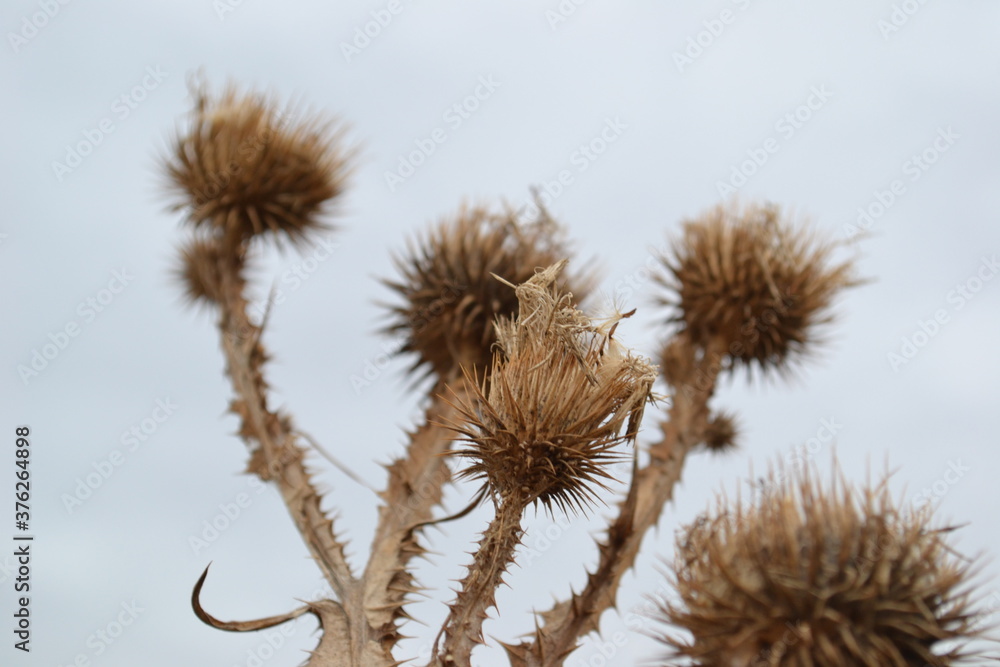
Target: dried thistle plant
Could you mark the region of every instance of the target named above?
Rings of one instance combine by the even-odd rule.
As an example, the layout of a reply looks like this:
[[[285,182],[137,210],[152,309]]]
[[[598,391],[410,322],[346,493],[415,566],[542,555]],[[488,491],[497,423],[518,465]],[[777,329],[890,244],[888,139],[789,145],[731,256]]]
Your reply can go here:
[[[464,394],[463,371],[487,376],[496,337],[494,319],[516,315],[518,306],[514,291],[494,276],[518,283],[529,279],[536,271],[568,254],[563,231],[542,207],[537,220],[520,223],[512,211],[497,213],[484,208],[463,208],[455,218],[435,225],[426,235],[409,245],[409,253],[395,258],[401,277],[383,282],[403,298],[403,305],[388,306],[391,322],[383,331],[403,338],[402,352],[415,356],[411,371],[431,373],[437,378],[429,392],[424,424],[411,432],[406,452],[388,465],[388,480],[384,491],[370,560],[364,576],[368,580],[369,604],[379,610],[369,614],[389,634],[409,617],[404,609],[408,596],[419,588],[410,572],[410,562],[427,551],[419,539],[419,529],[430,523],[451,475],[445,461],[454,433],[444,425],[459,418],[456,407],[444,398],[455,393]],[[590,285],[589,274],[579,273],[563,279],[561,284],[585,295]]]
[[[768,492],[754,504],[735,503],[732,507],[721,497],[716,511],[687,526],[678,536],[672,575],[680,600],[659,600],[659,622],[688,631],[690,638],[667,634],[660,638],[673,649],[670,658],[688,657],[698,666],[749,665],[784,667],[863,665],[867,667],[916,667],[953,665],[972,655],[964,653],[964,644],[975,635],[970,587],[973,563],[955,556],[946,539],[954,528],[934,526],[930,504],[910,511],[893,501],[886,482],[854,492],[835,466],[830,485],[824,489],[815,479],[817,472],[807,467],[792,475],[772,472],[767,482]]]
[[[583,511],[595,498],[595,490],[605,487],[600,480],[609,478],[606,466],[623,456],[614,449],[619,443],[634,439],[646,402],[650,400],[657,369],[647,361],[630,353],[613,336],[622,314],[597,324],[573,305],[571,293],[560,294],[551,287],[565,264],[565,260],[542,271],[515,289],[520,306],[517,317],[497,321],[497,347],[488,388],[476,385],[471,402],[460,406],[466,424],[455,429],[467,439],[468,447],[454,453],[472,462],[460,476],[483,480],[494,501],[525,505],[540,502],[550,511],[555,504],[561,511]]]
[[[383,332],[405,337],[401,352],[415,354],[414,371],[422,367],[442,378],[453,375],[462,367],[484,376],[490,369],[493,343],[497,340],[493,322],[498,318],[516,315],[518,303],[513,291],[493,277],[498,275],[509,284],[519,285],[532,277],[536,271],[571,256],[562,229],[541,206],[538,220],[520,222],[513,211],[498,213],[484,207],[462,208],[455,218],[439,222],[423,236],[409,243],[407,254],[395,256],[395,263],[401,275],[400,279],[383,281],[404,300],[402,305],[390,306],[392,320]],[[562,276],[561,286],[582,301],[594,282],[589,274]]]
[[[847,287],[857,284],[850,262],[833,263],[832,256],[837,244],[822,240],[807,229],[797,228],[781,218],[778,207],[753,205],[741,209],[721,204],[698,219],[684,222],[682,237],[674,242],[671,255],[662,259],[666,272],[658,278],[669,289],[662,301],[674,311],[671,321],[677,323],[692,342],[703,347],[717,340],[734,366],[757,368],[763,372],[782,371],[819,342],[818,328],[830,321],[829,308],[835,295]]]
[[[219,305],[223,300],[222,263],[227,255],[215,239],[194,237],[180,248],[180,262],[176,270],[176,278],[185,290],[185,295],[189,303],[196,305]],[[242,255],[238,261],[242,262]]]
[[[389,467],[367,563],[360,572],[351,567],[305,461],[317,444],[301,434],[287,413],[271,408],[265,373],[264,322],[252,321],[246,309],[247,268],[262,241],[305,247],[329,224],[325,216],[342,193],[352,154],[335,125],[318,117],[282,114],[272,98],[230,87],[217,97],[199,88],[190,129],[178,136],[165,166],[176,208],[184,210],[194,235],[181,247],[177,275],[188,301],[214,310],[234,395],[230,407],[249,450],[247,472],[275,485],[334,596],[310,602],[290,612],[252,621],[221,621],[203,609],[200,598],[208,570],[195,585],[192,603],[198,617],[218,629],[256,631],[311,613],[318,618],[322,632],[308,667],[393,667],[405,663],[397,648],[413,594],[422,589],[413,572],[413,559],[429,555],[423,528],[454,518],[440,507],[452,457],[466,463],[461,475],[483,482],[466,511],[488,496],[495,509],[439,633],[428,667],[468,667],[482,636],[483,621],[522,536],[523,512],[538,505],[548,512],[585,512],[608,490],[609,462],[632,456],[634,474],[596,546],[598,558],[584,585],[537,614],[525,639],[503,645],[512,667],[560,667],[615,603],[623,575],[634,566],[644,537],[661,519],[692,451],[732,452],[738,439],[737,415],[711,405],[719,376],[740,366],[780,372],[814,348],[835,296],[856,283],[851,262],[833,262],[833,244],[786,224],[773,207],[718,208],[687,224],[664,265],[659,301],[673,308],[671,338],[661,347],[659,368],[626,349],[615,335],[626,313],[595,321],[578,308],[594,282],[589,272],[565,273],[569,252],[562,232],[541,206],[540,220],[521,225],[514,214],[472,207],[433,228],[395,259],[401,277],[385,282],[403,301],[391,307],[385,333],[402,337],[401,353],[413,355],[413,370],[433,375],[423,422],[407,433],[409,444]],[[738,522],[688,530],[676,575],[686,606],[663,606],[664,619],[694,633],[694,643],[667,639],[678,653],[711,665],[749,665],[749,653],[774,644],[778,620],[807,623],[809,636],[790,652],[788,665],[907,664],[909,659],[931,659],[935,643],[974,635],[960,588],[967,570],[944,559],[942,534],[891,508],[882,489],[853,504],[841,487],[826,496],[806,482],[737,512]],[[650,443],[637,439],[658,372],[671,390],[671,403]],[[866,540],[887,536],[897,545],[872,553]],[[849,633],[841,620],[859,619],[868,626]],[[751,560],[740,560],[736,547],[742,539]]]
[[[726,453],[738,446],[739,428],[736,416],[728,411],[721,411],[714,414],[708,421],[703,439],[705,447],[711,451],[719,453]]]
[[[351,151],[345,148],[333,121],[310,115],[296,120],[295,108],[280,109],[274,100],[262,94],[241,92],[231,85],[216,98],[203,89],[191,90],[196,99],[191,128],[176,139],[167,170],[177,201],[175,208],[186,210],[190,222],[196,227],[210,228],[225,238],[229,246],[238,245],[255,236],[270,232],[299,244],[328,226],[321,221],[328,203],[343,192]]]
[[[461,476],[484,480],[497,514],[485,533],[443,629],[443,648],[433,654],[444,665],[468,665],[473,647],[482,642],[481,627],[506,567],[511,563],[522,533],[520,521],[525,508],[539,502],[548,510],[582,511],[596,499],[595,488],[605,488],[602,480],[611,478],[605,467],[620,457],[612,448],[636,437],[646,403],[650,401],[657,370],[648,361],[632,355],[613,337],[622,315],[598,324],[575,307],[570,293],[560,293],[553,285],[566,263],[563,259],[515,288],[519,306],[517,316],[496,322],[498,340],[488,389],[474,384],[471,399],[459,407],[464,423],[453,427],[469,444],[455,454],[472,461]]]

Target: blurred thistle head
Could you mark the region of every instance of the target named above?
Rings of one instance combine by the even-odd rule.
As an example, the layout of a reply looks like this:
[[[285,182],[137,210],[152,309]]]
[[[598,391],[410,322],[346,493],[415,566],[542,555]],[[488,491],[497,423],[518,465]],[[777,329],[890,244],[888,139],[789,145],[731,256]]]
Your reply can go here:
[[[753,205],[742,209],[720,205],[697,219],[684,222],[682,236],[673,242],[670,254],[662,259],[666,272],[657,278],[670,290],[662,300],[674,313],[670,321],[678,323],[691,342],[705,350],[712,344],[725,350],[733,368],[739,364],[766,372],[788,370],[788,365],[818,342],[816,328],[831,321],[830,306],[840,289],[858,284],[850,261],[833,262],[832,255],[837,243],[819,240],[809,229],[797,229],[780,218],[777,207]]]
[[[418,355],[411,370],[425,369],[443,379],[463,367],[481,377],[489,372],[496,337],[494,321],[518,313],[518,301],[514,291],[493,276],[516,285],[529,280],[538,269],[546,267],[569,255],[562,228],[541,209],[537,219],[521,223],[514,211],[495,213],[483,208],[462,208],[454,219],[443,221],[433,227],[421,238],[410,242],[405,256],[395,256],[394,261],[401,277],[383,282],[403,298],[402,305],[391,306],[391,321],[382,332],[402,337],[401,351]],[[583,300],[594,282],[585,275],[559,276],[558,286]]]
[[[224,239],[227,246],[242,245],[251,238],[270,232],[280,240],[284,237],[295,244],[305,241],[309,235],[329,228],[321,221],[329,201],[343,193],[351,152],[342,145],[340,133],[331,122],[317,116],[296,117],[294,109],[281,110],[275,101],[261,94],[240,92],[230,85],[218,97],[210,95],[202,86],[193,90],[196,101],[189,130],[176,138],[166,165],[172,191],[176,193],[175,209],[186,209],[191,223]]]
[[[726,508],[720,498],[718,512],[702,517],[678,534],[672,576],[680,600],[658,600],[657,620],[687,631],[692,637],[657,637],[672,648],[671,659],[685,656],[698,666],[741,665],[841,667],[845,665],[923,667],[955,664],[968,655],[963,644],[978,635],[969,599],[970,562],[955,555],[944,538],[951,529],[931,526],[930,505],[907,511],[894,504],[885,483],[853,493],[836,468],[829,488],[821,488],[807,467],[790,476],[773,471],[755,505]]]
[[[708,420],[702,440],[704,447],[708,450],[715,453],[727,453],[737,448],[739,435],[739,425],[735,414],[728,411],[716,411]]]
[[[608,478],[607,464],[622,458],[612,450],[618,444],[635,438],[646,402],[652,400],[651,390],[658,371],[644,358],[634,356],[613,337],[622,314],[597,323],[575,308],[571,294],[560,292],[554,285],[567,260],[562,260],[513,289],[519,302],[518,315],[497,321],[497,344],[488,389],[467,376],[471,389],[471,399],[458,405],[464,424],[451,426],[465,437],[469,447],[454,453],[472,462],[460,475],[484,480],[495,501],[526,505],[541,502],[549,512],[554,504],[563,510],[585,510]]]
[[[230,258],[242,263],[243,254],[239,254],[234,257],[223,252],[217,240],[213,238],[193,237],[180,248],[180,261],[174,275],[185,290],[185,296],[188,302],[194,305],[204,305],[211,306],[220,304],[223,300],[222,262]]]

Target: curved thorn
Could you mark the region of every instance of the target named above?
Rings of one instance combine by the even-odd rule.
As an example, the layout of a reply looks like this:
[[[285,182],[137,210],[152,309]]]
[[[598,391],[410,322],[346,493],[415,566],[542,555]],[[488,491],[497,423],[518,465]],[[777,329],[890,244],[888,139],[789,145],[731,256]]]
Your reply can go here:
[[[228,622],[217,619],[206,612],[202,607],[199,600],[201,590],[207,577],[210,563],[197,581],[193,591],[191,600],[193,609],[198,618],[205,623],[217,629],[236,632],[254,631],[268,628],[294,619],[312,610],[306,605],[286,614],[250,621],[242,621]]]

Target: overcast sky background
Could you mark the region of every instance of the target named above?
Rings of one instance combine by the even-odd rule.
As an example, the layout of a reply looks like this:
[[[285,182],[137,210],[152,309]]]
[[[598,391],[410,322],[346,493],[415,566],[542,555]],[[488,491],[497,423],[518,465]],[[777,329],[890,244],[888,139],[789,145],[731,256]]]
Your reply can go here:
[[[266,334],[273,401],[375,488],[421,411],[402,379],[409,360],[396,359],[360,392],[350,382],[393,343],[374,335],[384,312],[373,301],[392,297],[374,278],[394,275],[389,252],[403,247],[404,239],[469,202],[519,204],[565,169],[573,181],[549,205],[575,238],[579,261],[600,257],[604,291],[640,311],[619,329],[624,341],[652,355],[660,336],[646,261],[681,224],[722,200],[718,184],[769,141],[773,152],[737,192],[742,201],[771,200],[841,239],[863,209],[894,199],[854,248],[869,284],[846,293],[828,344],[791,382],[748,383],[741,374],[721,388],[715,404],[738,411],[745,429],[741,450],[725,458],[694,456],[670,508],[602,624],[605,643],[626,629],[624,617],[661,585],[655,555],[670,556],[675,528],[706,508],[713,495],[799,450],[826,471],[833,442],[804,449],[826,421],[837,423],[836,452],[852,481],[890,465],[893,489],[909,504],[930,488],[943,520],[969,525],[954,535],[963,554],[990,553],[980,590],[1000,608],[997,419],[1000,313],[998,194],[1000,156],[1000,4],[989,2],[905,4],[911,16],[888,0],[811,4],[753,0],[671,3],[590,0],[562,16],[557,2],[400,2],[401,11],[357,54],[343,50],[388,2],[159,2],[10,0],[2,8],[5,151],[0,180],[7,212],[0,221],[0,269],[8,305],[0,328],[4,514],[0,663],[36,667],[70,666],[80,656],[101,667],[200,665],[298,665],[315,641],[313,620],[295,622],[275,653],[263,635],[226,633],[204,626],[189,609],[190,588],[209,561],[215,562],[202,598],[209,611],[224,619],[250,619],[291,610],[323,584],[277,495],[240,475],[247,454],[225,409],[230,396],[212,316],[185,309],[171,275],[182,219],[166,210],[159,159],[190,106],[185,80],[199,67],[213,87],[232,79],[343,117],[362,155],[331,240],[340,245],[297,286],[290,277],[302,257],[267,253],[253,289],[259,300],[273,284],[286,293]],[[597,562],[592,540],[608,511],[599,509],[591,521],[533,519],[524,543],[538,553],[512,572],[485,632],[508,642],[533,628],[529,612],[585,581],[581,561]],[[428,625],[408,624],[401,655],[425,656],[487,514],[485,510],[428,535],[438,555],[421,564],[417,577],[432,590],[410,612]],[[11,647],[14,428],[31,427],[32,651],[27,657]],[[373,493],[333,470],[323,476],[356,565],[364,563],[375,516]],[[447,138],[413,175],[390,191],[384,175],[438,127]],[[118,449],[121,465],[81,504],[68,508],[65,499]],[[228,528],[200,549],[190,543],[243,493],[250,501]],[[636,664],[659,653],[654,641],[631,632],[611,664]],[[482,78],[498,85],[458,127],[444,117],[447,108],[474,94]],[[77,332],[35,377],[18,370],[69,326]],[[610,121],[621,129],[606,151],[582,169],[578,149],[598,137]],[[121,434],[155,415],[159,400],[172,413],[133,449]],[[69,172],[55,167],[87,134],[101,141]],[[109,645],[96,633],[114,628],[124,606],[133,605],[134,622]],[[603,665],[592,637],[567,665]],[[474,655],[478,665],[507,664],[495,641]],[[904,339],[921,344],[912,358],[894,368],[887,355],[903,353]],[[463,507],[469,488],[448,493],[448,510]],[[678,60],[705,26],[701,53]],[[910,160],[925,153],[935,161],[923,171]],[[647,440],[655,436],[655,414],[647,413]],[[101,312],[89,311],[88,299],[105,299]],[[797,129],[782,119],[800,113]]]

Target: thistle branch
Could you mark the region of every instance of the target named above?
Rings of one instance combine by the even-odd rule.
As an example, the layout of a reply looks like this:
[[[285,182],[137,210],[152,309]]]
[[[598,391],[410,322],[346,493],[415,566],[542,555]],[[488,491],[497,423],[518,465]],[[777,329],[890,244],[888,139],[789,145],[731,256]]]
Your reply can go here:
[[[500,500],[494,518],[485,532],[454,603],[449,606],[450,612],[435,643],[435,647],[429,667],[463,667],[470,664],[472,650],[482,642],[482,626],[489,608],[495,605],[495,591],[502,582],[502,576],[514,559],[516,549],[524,532],[521,526],[521,516],[529,503],[522,499]],[[443,648],[439,651],[438,647],[442,634],[444,638]]]
[[[247,469],[265,481],[274,481],[296,527],[339,601],[320,601],[310,604],[310,609],[320,620],[325,633],[308,664],[312,667],[388,667],[394,664],[391,654],[377,640],[377,634],[367,621],[359,584],[346,559],[343,542],[336,537],[332,520],[321,509],[321,497],[304,465],[305,449],[296,443],[296,432],[288,415],[268,409],[265,383],[261,368],[267,356],[260,342],[262,329],[250,322],[244,297],[240,255],[235,252],[219,255],[220,297],[219,302],[222,345],[227,364],[226,370],[237,396],[232,409],[242,419],[240,434],[253,450]]]
[[[227,361],[226,371],[238,398],[233,408],[242,421],[240,433],[254,450],[247,471],[255,473],[263,480],[275,482],[297,528],[334,592],[344,601],[355,581],[344,553],[344,545],[334,536],[332,520],[321,510],[321,498],[304,466],[305,450],[297,444],[289,416],[268,409],[266,388],[261,369],[267,355],[260,342],[261,328],[251,323],[247,314],[247,303],[242,293],[244,284],[236,258],[223,256],[220,262],[221,293],[220,310],[220,325],[223,351]]]
[[[512,667],[559,667],[575,648],[580,637],[598,629],[601,615],[614,604],[622,577],[634,564],[644,537],[650,528],[657,524],[665,504],[671,500],[674,487],[680,479],[687,455],[701,440],[707,423],[708,403],[713,393],[724,346],[715,342],[697,359],[694,345],[684,345],[689,361],[683,377],[669,378],[680,390],[673,398],[668,420],[661,424],[662,438],[650,448],[650,461],[634,474],[627,497],[620,503],[618,516],[609,525],[607,535],[599,544],[599,562],[595,571],[589,574],[585,588],[540,614],[545,623],[535,631],[533,642],[505,646]]]
[[[419,590],[408,568],[411,558],[425,554],[425,549],[417,540],[415,532],[431,520],[433,508],[441,503],[444,484],[452,479],[444,454],[455,435],[442,424],[455,420],[457,412],[450,403],[440,397],[446,390],[447,382],[436,383],[431,393],[431,401],[426,411],[425,423],[412,432],[405,455],[388,466],[389,478],[386,489],[379,494],[383,502],[379,509],[379,517],[370,557],[362,578],[366,613],[370,624],[379,631],[381,641],[388,651],[400,638],[396,625],[398,620],[408,617],[404,609],[406,595]]]

